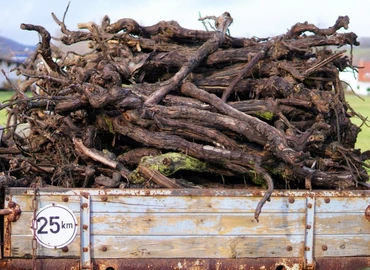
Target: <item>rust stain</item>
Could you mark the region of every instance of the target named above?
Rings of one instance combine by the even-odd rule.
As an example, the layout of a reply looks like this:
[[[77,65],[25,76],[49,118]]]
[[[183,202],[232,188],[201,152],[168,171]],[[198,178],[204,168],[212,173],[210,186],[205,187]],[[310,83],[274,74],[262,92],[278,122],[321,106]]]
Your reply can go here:
[[[258,196],[259,197],[265,195],[265,190],[261,189],[232,189],[228,190],[216,189],[144,189],[106,189],[102,190],[98,189],[81,190],[65,189],[62,188],[57,191],[49,188],[40,188],[38,191],[39,195],[45,196],[50,195],[61,195],[62,192],[66,195],[80,195],[85,197],[92,195],[101,194],[119,196],[133,195],[136,196],[193,196],[207,196],[222,197],[226,196],[231,197],[237,197],[241,196],[246,197]],[[305,197],[309,196],[320,197],[370,197],[370,189],[364,190],[357,189],[357,190],[342,191],[336,190],[317,190],[313,191],[301,190],[275,190],[270,197]],[[17,195],[22,194],[33,195],[32,189],[17,189],[17,191],[12,190],[11,192]]]
[[[6,218],[4,218],[4,256],[7,257],[11,256],[11,222]]]
[[[88,199],[90,195],[88,192],[81,192],[80,195],[86,199]]]
[[[369,222],[370,220],[370,205],[368,206],[367,207],[365,211],[365,217]]]
[[[169,259],[140,259],[136,258],[124,259],[92,259],[92,269],[104,270],[108,269],[113,270],[123,269],[128,270],[153,269],[168,270],[204,270],[213,269],[224,270],[228,269],[233,270],[241,269],[246,270],[255,270],[260,269],[271,270],[282,269],[293,270],[310,269],[305,267],[303,260],[299,258],[248,258],[216,259],[210,258],[204,259],[200,258],[196,259],[175,258]],[[359,269],[368,267],[370,264],[370,257],[324,257],[320,258],[316,258],[315,265],[316,269],[334,270],[341,269]],[[62,259],[56,258],[48,258],[42,259],[38,258],[37,263],[38,269],[66,269],[75,270],[80,269],[80,265],[79,258]],[[32,269],[32,260],[26,259],[2,259],[0,262],[0,269],[8,269],[21,270]]]
[[[12,201],[9,201],[8,206],[8,210],[10,210],[10,213],[8,214],[6,219],[10,222],[16,222],[20,217],[22,210],[21,212],[20,206],[16,203]]]
[[[37,269],[58,269],[79,270],[80,268],[80,262],[79,258],[73,259],[63,259],[53,258],[51,259],[38,259],[36,263]],[[19,270],[23,270],[32,269],[32,260],[28,259],[4,259],[0,260],[0,269]]]
[[[108,247],[104,245],[99,248],[102,252],[106,252],[108,249]]]

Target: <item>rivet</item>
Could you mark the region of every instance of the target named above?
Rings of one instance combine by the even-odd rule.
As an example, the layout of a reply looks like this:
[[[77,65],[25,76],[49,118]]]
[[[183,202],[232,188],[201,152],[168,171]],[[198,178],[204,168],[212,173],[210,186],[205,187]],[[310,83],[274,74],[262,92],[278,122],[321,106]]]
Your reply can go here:
[[[108,200],[107,196],[102,196],[101,199],[103,202],[109,201]]]
[[[294,203],[295,201],[296,200],[292,197],[289,197],[288,202],[290,203]]]
[[[81,208],[87,208],[88,206],[88,204],[87,203],[83,203],[81,206]]]
[[[328,249],[327,245],[322,245],[322,250],[325,251]]]
[[[84,224],[83,226],[83,230],[87,230],[88,229],[88,225]]]
[[[326,198],[324,199],[325,203],[330,203],[330,198]]]
[[[307,206],[309,209],[312,208],[312,204],[310,203],[308,203]]]
[[[345,244],[343,244],[341,245],[340,246],[341,249],[345,249]]]
[[[293,247],[292,249],[292,246],[287,246],[286,250],[288,251],[292,251]]]
[[[311,229],[311,225],[308,224],[306,227],[307,229]]]
[[[365,210],[365,217],[369,222],[370,220],[370,206],[369,204]]]
[[[8,208],[15,208],[16,207],[16,203],[12,201],[9,201],[8,204]]]
[[[83,252],[88,252],[88,248],[86,247],[84,247],[83,250]]]
[[[310,247],[308,246],[306,246],[305,249],[305,251],[310,251]]]
[[[107,246],[102,246],[101,249],[104,253],[105,252],[108,250]]]
[[[63,202],[68,202],[69,200],[70,199],[66,196],[63,196],[62,199]]]
[[[65,253],[69,251],[68,247],[66,246],[61,249],[63,253],[64,251]]]

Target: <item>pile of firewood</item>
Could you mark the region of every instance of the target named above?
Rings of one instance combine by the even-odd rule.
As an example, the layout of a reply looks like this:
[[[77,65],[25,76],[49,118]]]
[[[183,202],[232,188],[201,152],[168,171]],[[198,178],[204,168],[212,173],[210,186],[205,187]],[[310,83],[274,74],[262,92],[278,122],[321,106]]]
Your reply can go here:
[[[9,121],[1,141],[0,156],[3,186],[27,186],[37,184],[67,187],[206,188],[221,187],[228,188],[262,186],[268,188],[260,207],[269,197],[274,188],[319,188],[342,189],[355,188],[359,182],[368,180],[365,161],[369,159],[370,154],[354,148],[360,128],[350,122],[350,117],[357,115],[347,104],[338,72],[353,65],[343,49],[359,45],[355,33],[338,33],[339,28],[348,29],[349,17],[339,17],[335,25],[324,30],[307,23],[297,23],[285,34],[270,38],[235,38],[229,35],[227,29],[234,19],[226,12],[219,17],[209,16],[199,20],[215,20],[215,29],[211,31],[184,29],[175,21],[163,21],[145,28],[132,19],[121,19],[114,23],[106,16],[100,25],[93,23],[79,24],[79,31],[69,31],[64,22],[52,15],[64,35],[59,40],[66,45],[89,41],[89,52],[83,55],[72,52],[64,52],[52,44],[49,32],[42,26],[22,24],[21,29],[35,31],[42,37],[35,56],[16,70],[28,79],[19,85],[14,85],[15,95],[13,99],[0,105],[9,110]],[[17,132],[17,125],[26,122],[29,128],[27,134]]]

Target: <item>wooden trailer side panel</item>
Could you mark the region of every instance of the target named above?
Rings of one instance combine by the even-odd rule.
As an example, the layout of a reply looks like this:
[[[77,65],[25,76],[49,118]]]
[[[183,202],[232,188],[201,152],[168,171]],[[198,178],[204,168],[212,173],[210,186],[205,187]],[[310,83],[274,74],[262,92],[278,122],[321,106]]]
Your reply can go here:
[[[345,192],[309,192],[287,191],[275,192],[263,208],[259,223],[254,218],[254,211],[262,195],[249,190],[219,191],[194,191],[158,190],[154,191],[132,190],[57,190],[39,189],[36,194],[37,210],[52,203],[65,206],[75,213],[79,226],[76,239],[66,248],[52,249],[38,245],[36,251],[37,258],[81,259],[88,252],[87,258],[92,261],[128,260],[191,259],[213,259],[217,260],[265,258],[270,259],[290,258],[303,264],[315,260],[333,257],[370,257],[370,223],[365,215],[365,211],[370,204],[370,195],[368,191]],[[30,227],[34,216],[33,189],[7,189],[6,200],[18,204],[22,211],[20,218],[15,222],[4,222],[9,234],[5,236],[4,256],[10,258],[32,258],[32,247],[33,232]],[[81,221],[83,206],[83,197],[89,195],[89,220]],[[89,238],[81,237],[87,227]]]

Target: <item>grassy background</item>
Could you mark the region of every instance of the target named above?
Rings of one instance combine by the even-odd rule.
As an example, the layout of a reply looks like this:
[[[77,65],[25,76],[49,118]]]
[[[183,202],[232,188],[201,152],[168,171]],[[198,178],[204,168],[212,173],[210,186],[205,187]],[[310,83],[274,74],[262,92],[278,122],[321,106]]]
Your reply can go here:
[[[362,116],[370,118],[370,96],[362,97],[362,99],[352,94],[346,94],[346,98],[349,103],[354,110],[362,115]],[[362,129],[357,139],[356,148],[360,148],[363,151],[370,150],[370,128],[363,124]],[[9,92],[0,91],[0,103],[10,98],[13,93],[9,91]],[[5,125],[7,117],[6,116],[6,110],[2,109],[4,110],[0,110],[0,125]],[[360,119],[355,117],[350,120],[358,126],[362,123]]]
[[[358,96],[351,94],[347,94],[346,99],[352,108],[358,113],[365,117],[369,117],[369,122],[370,120],[370,96],[367,96],[359,98]],[[362,130],[357,137],[356,148],[360,148],[362,151],[369,150],[370,150],[370,122],[367,127],[364,123],[361,128]],[[353,123],[359,126],[363,123],[362,122],[359,118],[355,117],[354,117],[350,119]]]
[[[5,100],[9,100],[11,98],[14,93],[11,91],[0,91],[0,102],[4,102]],[[5,109],[1,109],[3,110],[0,110],[0,126],[4,126],[6,123],[7,118],[6,114],[6,110]]]

